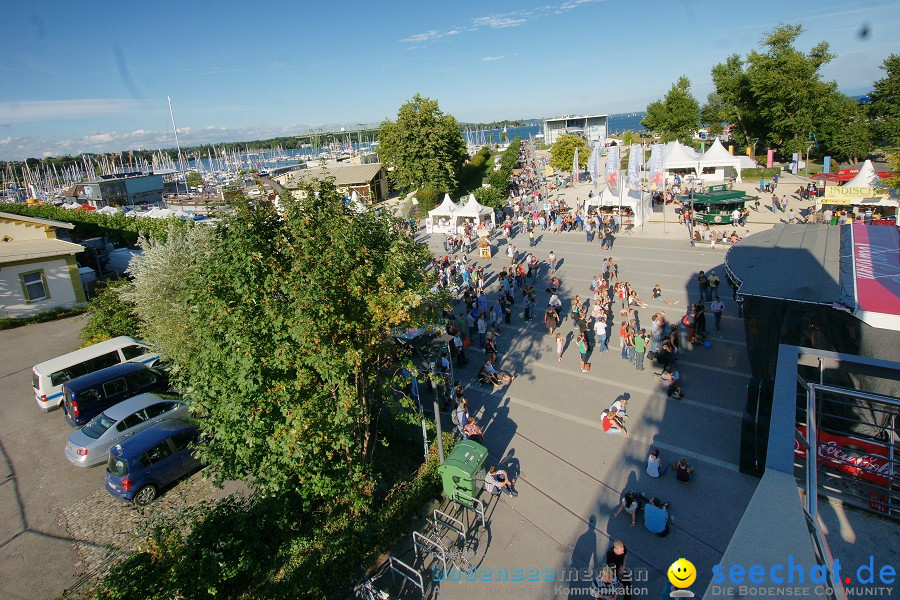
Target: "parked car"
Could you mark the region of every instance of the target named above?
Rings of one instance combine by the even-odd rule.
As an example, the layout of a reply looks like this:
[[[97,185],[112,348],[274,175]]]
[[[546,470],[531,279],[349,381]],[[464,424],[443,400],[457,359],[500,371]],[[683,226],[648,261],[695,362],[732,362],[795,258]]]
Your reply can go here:
[[[163,371],[137,363],[122,363],[70,380],[63,385],[63,416],[67,423],[74,427],[80,427],[108,408],[124,400],[146,392],[159,393],[169,390],[168,376]]]
[[[64,454],[74,465],[86,467],[106,462],[111,447],[147,428],[163,420],[177,418],[183,419],[190,416],[188,406],[180,400],[161,397],[155,394],[145,393],[118,403],[96,416],[81,429],[69,435]]]
[[[151,426],[111,448],[107,465],[105,486],[108,492],[119,501],[145,505],[153,501],[162,489],[200,467],[201,463],[193,455],[193,445],[199,437],[197,427],[181,419],[168,419]]]
[[[82,348],[36,365],[32,368],[34,398],[41,411],[46,412],[63,405],[63,384],[73,379],[120,363],[131,362],[154,366],[160,359],[159,355],[152,351],[147,344],[126,336],[121,336]]]

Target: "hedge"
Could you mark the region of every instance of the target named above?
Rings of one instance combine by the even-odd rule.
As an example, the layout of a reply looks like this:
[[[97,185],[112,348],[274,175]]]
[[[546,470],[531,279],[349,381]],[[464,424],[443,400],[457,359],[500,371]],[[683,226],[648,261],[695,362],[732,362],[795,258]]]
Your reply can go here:
[[[88,310],[88,306],[79,306],[72,308],[56,308],[40,312],[24,317],[0,317],[0,330],[5,330],[36,323],[41,323],[66,318],[83,314]]]
[[[748,169],[742,169],[741,172],[742,179],[764,179],[762,178],[770,179],[776,174],[781,174],[781,169],[777,168],[750,168]]]
[[[159,241],[165,240],[171,222],[177,227],[192,227],[194,222],[176,218],[162,219],[139,217],[127,217],[122,213],[111,215],[100,213],[94,210],[71,210],[51,205],[0,204],[0,211],[26,216],[66,222],[74,225],[73,236],[79,239],[103,237],[116,245],[135,246],[140,235]]]

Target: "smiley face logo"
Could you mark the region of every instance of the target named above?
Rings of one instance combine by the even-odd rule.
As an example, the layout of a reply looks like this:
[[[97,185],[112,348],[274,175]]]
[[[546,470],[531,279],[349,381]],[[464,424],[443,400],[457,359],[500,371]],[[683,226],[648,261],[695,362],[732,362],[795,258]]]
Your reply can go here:
[[[677,588],[687,588],[695,582],[697,573],[695,566],[689,561],[683,558],[680,558],[669,567],[667,572],[668,578],[672,585]]]

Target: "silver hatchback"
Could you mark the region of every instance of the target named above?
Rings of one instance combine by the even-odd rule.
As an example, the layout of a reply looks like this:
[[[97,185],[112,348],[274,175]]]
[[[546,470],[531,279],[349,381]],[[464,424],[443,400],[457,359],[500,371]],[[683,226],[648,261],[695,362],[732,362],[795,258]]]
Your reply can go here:
[[[168,419],[190,417],[188,406],[184,402],[150,393],[144,393],[116,404],[95,417],[81,429],[69,435],[65,450],[65,457],[76,466],[86,467],[106,463],[111,448],[118,443],[157,422]]]

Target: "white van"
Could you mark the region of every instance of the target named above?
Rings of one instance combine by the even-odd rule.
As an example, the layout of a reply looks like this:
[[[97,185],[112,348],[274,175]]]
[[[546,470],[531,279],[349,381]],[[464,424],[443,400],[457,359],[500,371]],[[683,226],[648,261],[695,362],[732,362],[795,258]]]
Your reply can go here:
[[[148,345],[126,336],[121,336],[77,350],[34,366],[32,370],[34,399],[44,413],[62,405],[64,400],[62,386],[66,381],[124,362],[135,362],[152,366],[160,361],[159,355],[151,351]]]

